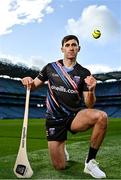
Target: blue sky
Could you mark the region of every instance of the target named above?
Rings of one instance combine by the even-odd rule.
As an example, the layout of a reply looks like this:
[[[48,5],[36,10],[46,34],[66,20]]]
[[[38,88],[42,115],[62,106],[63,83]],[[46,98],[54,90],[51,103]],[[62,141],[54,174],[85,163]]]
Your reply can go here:
[[[81,50],[78,56],[77,61],[83,66],[89,68],[92,73],[108,72],[109,71],[121,70],[121,0],[63,0],[5,0],[1,1],[0,10],[0,58],[6,58],[10,59],[12,63],[22,63],[30,67],[37,67],[40,69],[45,65],[50,62],[59,59],[63,58],[63,54],[61,52],[61,41],[64,36],[70,34],[74,34],[78,36],[80,40]],[[91,34],[94,29],[99,29],[102,33],[101,37],[97,40],[93,38]]]

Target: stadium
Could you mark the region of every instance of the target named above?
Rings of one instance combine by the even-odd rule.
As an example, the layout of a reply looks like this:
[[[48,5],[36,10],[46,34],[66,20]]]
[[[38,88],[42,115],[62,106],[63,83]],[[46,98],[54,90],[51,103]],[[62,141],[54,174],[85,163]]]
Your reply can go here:
[[[37,68],[33,69],[23,66],[20,64],[17,65],[9,63],[7,59],[1,59],[0,62],[0,128],[1,126],[0,135],[0,166],[1,164],[0,177],[2,179],[14,179],[16,178],[13,172],[13,168],[15,161],[20,141],[22,122],[24,116],[25,100],[25,89],[21,83],[20,79],[26,76],[36,77],[39,71]],[[32,167],[34,172],[33,179],[81,179],[88,179],[91,177],[84,174],[82,170],[83,170],[83,165],[84,159],[87,153],[90,131],[83,134],[80,134],[73,136],[69,133],[69,140],[67,144],[67,148],[70,154],[71,158],[69,162],[67,170],[62,172],[58,172],[54,170],[51,166],[50,160],[48,154],[46,138],[44,126],[46,108],[45,107],[45,102],[46,96],[47,86],[45,83],[45,86],[31,93],[29,109],[29,115],[28,138],[27,142],[28,156]],[[108,177],[108,179],[121,179],[121,172],[119,168],[121,161],[119,157],[121,156],[121,137],[120,139],[121,126],[121,72],[119,71],[105,73],[95,74],[93,76],[97,79],[96,96],[97,100],[95,106],[95,108],[103,110],[108,113],[109,119],[109,126],[106,138],[100,151],[98,158],[101,163],[102,167],[104,167]],[[78,149],[81,149],[81,154],[80,156]],[[76,173],[74,169],[78,169]]]

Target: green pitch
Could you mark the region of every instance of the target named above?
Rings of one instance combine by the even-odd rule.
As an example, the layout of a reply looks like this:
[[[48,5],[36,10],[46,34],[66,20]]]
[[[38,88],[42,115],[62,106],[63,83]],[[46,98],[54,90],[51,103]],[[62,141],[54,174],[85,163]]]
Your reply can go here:
[[[85,158],[88,152],[89,140],[91,132],[92,131],[88,131],[84,133],[79,133],[75,135],[68,134],[67,149],[70,155],[70,160],[68,163],[67,169],[62,171],[56,171],[51,165],[48,153],[46,137],[44,124],[46,120],[33,119],[29,120],[28,135],[27,147],[28,151],[28,157],[31,165],[34,172],[32,179],[88,179],[92,177],[83,173],[84,164]],[[13,169],[19,146],[22,126],[22,120],[0,120],[0,179],[16,179],[16,178],[13,172]],[[108,179],[121,179],[121,167],[120,169],[121,161],[121,119],[110,119],[107,133],[104,141],[97,156],[97,161],[99,161],[101,168],[105,170]]]

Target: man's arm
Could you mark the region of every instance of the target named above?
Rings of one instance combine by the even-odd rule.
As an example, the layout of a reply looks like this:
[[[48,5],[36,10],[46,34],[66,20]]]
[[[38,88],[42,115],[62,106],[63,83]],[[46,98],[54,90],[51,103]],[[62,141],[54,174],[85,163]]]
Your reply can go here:
[[[88,108],[92,108],[96,101],[95,90],[96,84],[96,80],[91,74],[89,77],[88,75],[85,79],[85,83],[86,83],[89,90],[90,91],[87,91],[83,92],[84,100],[85,104]]]
[[[22,84],[26,87],[27,87],[32,90],[34,90],[43,85],[44,83],[44,82],[40,80],[40,79],[36,77],[34,80],[30,77],[26,77],[22,79],[21,80]]]
[[[96,101],[96,99],[95,92],[93,91],[88,91],[86,92],[87,91],[83,92],[84,100],[85,104],[88,108],[92,108],[94,105]]]

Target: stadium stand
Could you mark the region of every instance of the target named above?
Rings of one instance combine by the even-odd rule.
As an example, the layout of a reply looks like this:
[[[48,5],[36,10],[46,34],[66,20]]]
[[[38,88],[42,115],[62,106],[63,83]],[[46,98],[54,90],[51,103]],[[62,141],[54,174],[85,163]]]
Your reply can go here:
[[[34,78],[36,77],[39,72],[39,70],[26,67],[22,65],[14,65],[10,63],[5,59],[3,61],[3,58],[0,62],[0,115],[0,119],[8,119],[23,118],[24,114],[25,98],[25,89],[21,83],[20,78],[22,78],[26,76],[30,76]],[[114,72],[104,73],[98,74],[94,74],[94,76],[99,82],[98,84],[97,82],[96,92],[97,102],[96,100],[95,108],[97,108],[105,111],[108,113],[109,117],[121,117],[121,72]],[[47,85],[46,85],[31,93],[30,102],[29,118],[45,118],[45,113],[46,111],[45,104],[47,88]],[[19,80],[14,79],[19,77]],[[5,78],[5,76],[9,77],[10,78]],[[108,82],[109,79],[112,82]]]
[[[115,117],[113,118],[120,117],[121,117],[121,72],[117,71],[113,72],[110,72],[106,73],[96,74],[94,75],[97,80],[101,81],[101,83],[98,83],[96,89],[96,95],[97,99],[95,107],[99,109],[103,110],[107,113],[109,117]]]
[[[20,80],[16,80],[2,77],[1,79],[0,77],[0,119],[9,118],[23,118],[24,113],[25,99],[25,90]],[[30,110],[29,117],[33,118],[37,118],[44,117],[45,115],[45,105],[46,91],[47,89],[46,84],[45,86],[38,90],[35,90],[37,91],[31,93],[30,100]]]
[[[95,106],[96,108],[106,111],[110,118],[111,117],[121,117],[121,81],[116,81],[112,82],[106,82],[97,84],[96,93],[97,100]]]

